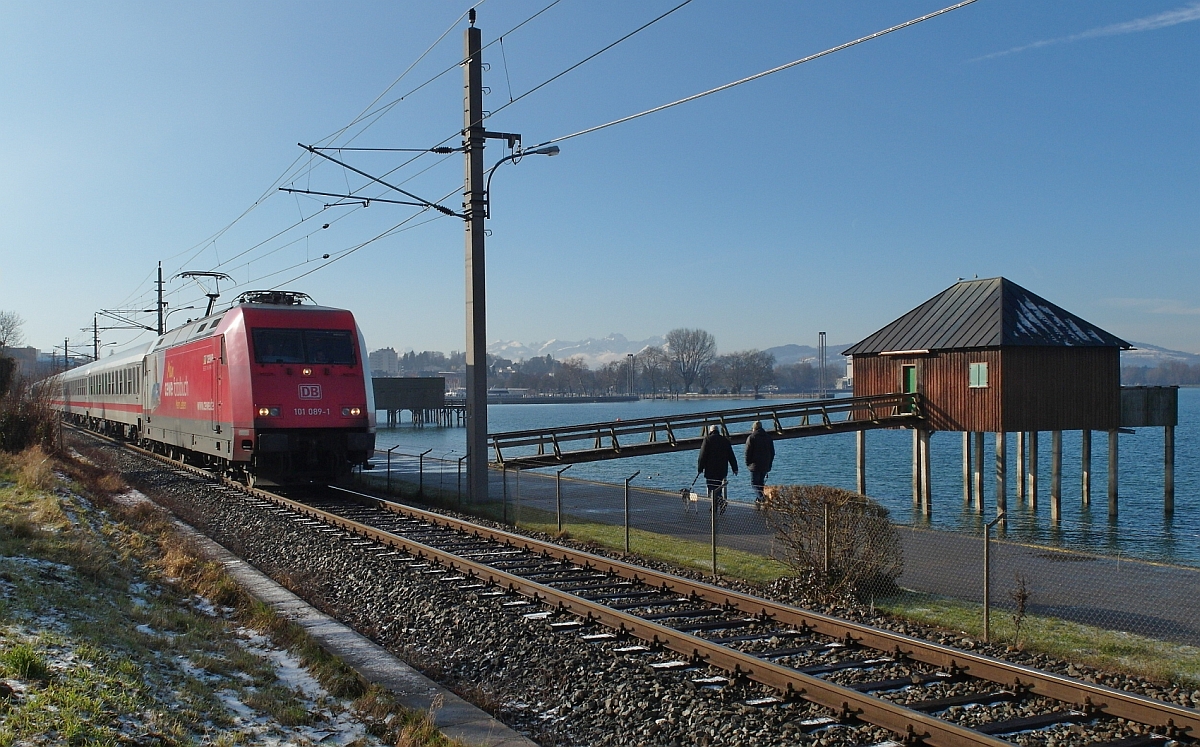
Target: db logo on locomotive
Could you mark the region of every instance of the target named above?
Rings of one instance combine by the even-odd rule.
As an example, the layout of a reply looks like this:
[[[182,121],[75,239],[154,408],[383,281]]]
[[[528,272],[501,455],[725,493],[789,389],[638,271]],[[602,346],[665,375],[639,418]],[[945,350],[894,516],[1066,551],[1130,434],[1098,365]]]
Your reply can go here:
[[[322,387],[318,384],[300,384],[298,388],[299,392],[299,399],[304,400],[318,400],[322,399]]]

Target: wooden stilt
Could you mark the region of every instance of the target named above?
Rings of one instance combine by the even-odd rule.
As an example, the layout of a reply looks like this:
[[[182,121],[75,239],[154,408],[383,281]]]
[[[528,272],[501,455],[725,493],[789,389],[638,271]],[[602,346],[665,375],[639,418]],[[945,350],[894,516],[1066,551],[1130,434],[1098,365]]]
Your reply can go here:
[[[1081,431],[1081,461],[1082,473],[1081,482],[1082,504],[1085,507],[1090,507],[1091,495],[1091,458],[1092,432],[1088,428]]]
[[[866,495],[866,431],[859,430],[856,434],[856,482],[857,492],[862,495]]]
[[[1108,484],[1107,488],[1108,502],[1108,517],[1115,518],[1118,514],[1118,464],[1119,460],[1118,433],[1117,429],[1110,429],[1108,433]]]
[[[1062,431],[1056,430],[1052,432],[1051,492],[1051,521],[1057,525],[1061,520],[1061,479],[1062,457]]]
[[[1026,434],[1023,430],[1016,433],[1016,478],[1015,482],[1016,494],[1016,498],[1018,505],[1024,504],[1026,493],[1025,485],[1028,473],[1026,459]]]
[[[1036,511],[1038,504],[1038,431],[1030,431],[1027,439],[1028,447],[1027,468],[1028,472],[1026,492],[1026,498],[1031,509]]]
[[[964,506],[969,506],[971,502],[971,432],[964,431],[962,437],[962,466],[963,488],[963,500]]]
[[[975,432],[975,436],[973,488],[975,512],[979,514],[983,514],[984,498],[984,432]]]
[[[996,505],[997,516],[1007,512],[1006,478],[1007,468],[1005,434],[1003,431],[996,433],[995,453]]]
[[[1174,473],[1175,449],[1174,426],[1164,426],[1164,514],[1168,516],[1172,515],[1174,510],[1175,477]]]

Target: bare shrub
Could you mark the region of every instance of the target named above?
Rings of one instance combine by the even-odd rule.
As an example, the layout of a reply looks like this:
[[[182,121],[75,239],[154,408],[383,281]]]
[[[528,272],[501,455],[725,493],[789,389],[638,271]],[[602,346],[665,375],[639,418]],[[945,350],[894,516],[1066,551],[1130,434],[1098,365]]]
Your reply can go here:
[[[861,600],[892,595],[897,591],[895,583],[903,568],[903,554],[898,535],[891,523],[887,509],[865,496],[843,489],[819,485],[786,485],[767,488],[763,506],[768,524],[775,533],[783,562],[813,584],[826,599],[848,596]]]
[[[1009,597],[1015,602],[1015,608],[1012,617],[1014,627],[1013,646],[1018,649],[1022,648],[1020,636],[1022,626],[1027,616],[1028,604],[1031,594],[1025,577],[1018,572],[1015,577],[1016,586],[1009,593]]]
[[[54,450],[58,432],[58,416],[49,404],[48,389],[34,390],[25,380],[18,377],[10,387],[6,395],[0,397],[0,450],[12,453],[17,453],[36,445],[48,450]]]

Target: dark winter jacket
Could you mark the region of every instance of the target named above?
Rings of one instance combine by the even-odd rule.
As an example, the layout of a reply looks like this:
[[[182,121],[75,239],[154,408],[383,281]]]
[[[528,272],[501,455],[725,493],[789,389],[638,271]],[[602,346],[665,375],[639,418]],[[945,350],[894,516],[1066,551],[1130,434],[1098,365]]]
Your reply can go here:
[[[769,472],[772,468],[775,451],[772,434],[761,427],[752,431],[745,444],[745,461],[747,468],[753,472]]]
[[[719,432],[708,434],[703,441],[698,458],[697,472],[704,472],[706,480],[722,480],[726,478],[730,466],[735,476],[739,471],[730,441]]]

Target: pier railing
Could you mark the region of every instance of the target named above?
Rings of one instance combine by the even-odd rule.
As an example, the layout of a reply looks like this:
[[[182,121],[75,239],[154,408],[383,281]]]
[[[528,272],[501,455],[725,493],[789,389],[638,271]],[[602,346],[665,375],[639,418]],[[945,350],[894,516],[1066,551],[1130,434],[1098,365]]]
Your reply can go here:
[[[921,395],[897,393],[786,404],[764,404],[752,407],[497,433],[489,435],[496,466],[511,469],[527,469],[699,449],[709,428],[715,424],[734,443],[745,442],[754,421],[759,421],[777,440],[835,433],[919,425],[923,419]]]

